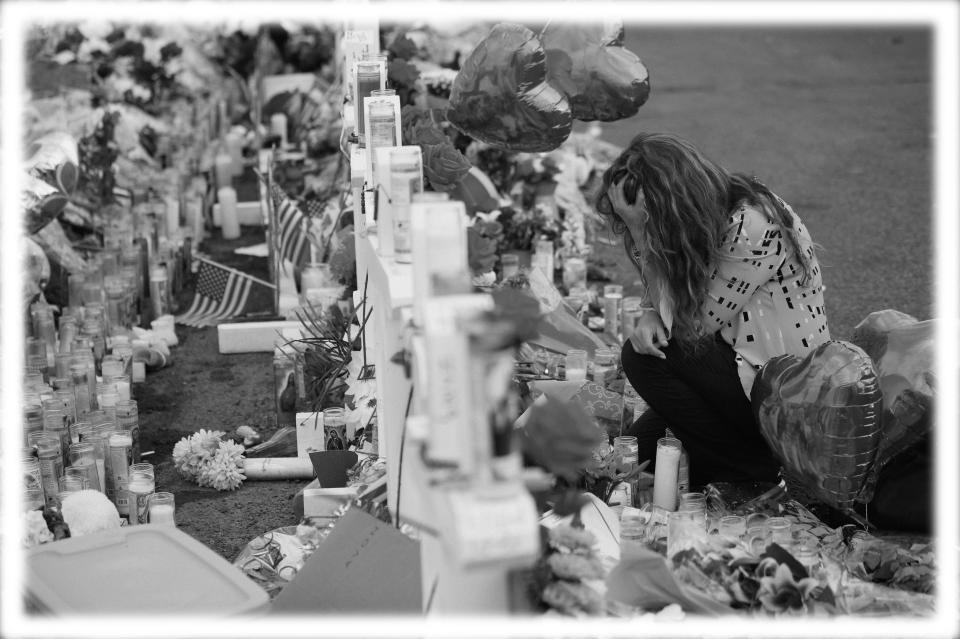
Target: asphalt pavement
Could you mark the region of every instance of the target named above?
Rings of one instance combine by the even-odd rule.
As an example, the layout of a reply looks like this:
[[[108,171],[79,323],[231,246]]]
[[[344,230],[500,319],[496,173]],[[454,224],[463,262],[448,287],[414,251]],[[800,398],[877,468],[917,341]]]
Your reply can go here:
[[[652,27],[626,24],[626,46],[648,66],[652,90],[649,100],[633,118],[603,125],[603,139],[624,146],[637,131],[666,131],[681,135],[729,170],[754,174],[794,207],[821,248],[818,255],[824,272],[827,313],[833,338],[848,339],[854,326],[872,311],[893,308],[925,320],[934,316],[935,259],[932,231],[936,226],[933,205],[932,33],[921,28]]]

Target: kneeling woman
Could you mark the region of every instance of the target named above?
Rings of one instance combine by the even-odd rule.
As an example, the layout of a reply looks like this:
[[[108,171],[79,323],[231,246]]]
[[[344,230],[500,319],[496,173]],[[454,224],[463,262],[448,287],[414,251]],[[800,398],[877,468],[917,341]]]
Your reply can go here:
[[[690,457],[691,485],[701,485],[714,481],[776,481],[779,465],[764,441],[752,415],[750,396],[757,371],[772,357],[784,354],[803,355],[830,338],[824,307],[821,273],[809,234],[791,208],[756,179],[730,173],[708,159],[687,142],[670,134],[639,134],[605,173],[597,209],[612,220],[614,231],[624,234],[624,245],[645,286],[645,310],[634,333],[626,338],[621,359],[628,380],[650,407],[627,434],[638,436],[640,460],[655,458],[656,441],[668,426],[683,443]]]

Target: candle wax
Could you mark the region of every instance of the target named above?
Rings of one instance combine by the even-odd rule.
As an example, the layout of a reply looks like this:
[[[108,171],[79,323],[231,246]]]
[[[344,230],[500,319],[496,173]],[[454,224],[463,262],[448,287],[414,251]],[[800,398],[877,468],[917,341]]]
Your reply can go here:
[[[231,187],[224,187],[218,190],[218,198],[221,222],[221,229],[223,238],[228,240],[240,237],[240,228],[237,207],[237,198],[236,191]]]
[[[677,490],[677,480],[680,452],[679,448],[658,446],[657,450],[654,483],[654,504],[671,511],[676,510]]]
[[[165,504],[156,504],[149,507],[149,523],[154,524],[160,524],[175,525],[175,521],[174,514],[175,508],[173,505]]]

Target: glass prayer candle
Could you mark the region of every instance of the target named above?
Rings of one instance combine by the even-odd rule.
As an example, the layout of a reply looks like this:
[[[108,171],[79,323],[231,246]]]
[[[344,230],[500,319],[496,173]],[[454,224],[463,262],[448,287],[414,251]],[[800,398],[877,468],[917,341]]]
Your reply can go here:
[[[658,440],[655,465],[654,482],[654,504],[670,511],[676,510],[677,502],[677,483],[680,454],[680,440],[665,437]]]
[[[129,467],[129,480],[127,488],[129,503],[129,513],[131,525],[148,523],[148,514],[149,498],[155,491],[154,467],[147,463],[135,463]]]
[[[93,444],[86,442],[79,443],[70,445],[69,456],[70,463],[72,468],[79,470],[88,481],[91,489],[101,490],[101,483],[98,471],[98,467]]]
[[[587,368],[587,355],[585,350],[579,349],[572,349],[567,352],[565,364],[565,377],[567,381],[582,381],[586,380]]]
[[[415,195],[423,191],[421,159],[421,151],[419,147],[399,148],[390,151],[390,193],[393,218],[394,254],[396,261],[400,263],[410,263],[412,259],[411,214],[411,204]]]
[[[775,543],[788,550],[792,544],[792,525],[790,521],[784,517],[773,517],[766,520],[766,525],[770,538],[770,543]]]
[[[615,356],[612,350],[607,348],[598,348],[595,352],[593,364],[593,381],[605,386],[607,380],[615,375],[616,371],[616,363]]]
[[[746,532],[746,521],[745,517],[737,515],[729,515],[721,518],[719,522],[719,535],[723,538],[734,543],[738,542]]]
[[[604,333],[619,340],[622,333],[625,340],[628,336],[621,325],[621,316],[623,305],[623,287],[620,285],[613,284],[604,286],[603,301]]]
[[[149,523],[171,526],[175,526],[175,502],[174,495],[169,492],[157,492],[149,496],[148,505],[148,519]]]

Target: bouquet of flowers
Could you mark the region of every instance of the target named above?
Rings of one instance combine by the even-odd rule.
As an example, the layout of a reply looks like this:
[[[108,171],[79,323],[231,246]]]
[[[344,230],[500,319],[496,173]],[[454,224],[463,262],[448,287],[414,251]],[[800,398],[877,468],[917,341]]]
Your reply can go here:
[[[175,444],[173,452],[174,465],[179,474],[186,479],[197,482],[199,486],[212,487],[219,491],[236,489],[244,481],[243,466],[244,447],[236,442],[221,439],[226,433],[202,429],[192,435],[183,438]]]

